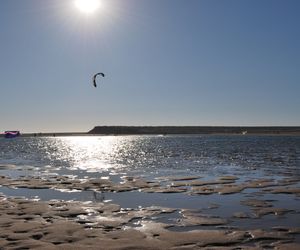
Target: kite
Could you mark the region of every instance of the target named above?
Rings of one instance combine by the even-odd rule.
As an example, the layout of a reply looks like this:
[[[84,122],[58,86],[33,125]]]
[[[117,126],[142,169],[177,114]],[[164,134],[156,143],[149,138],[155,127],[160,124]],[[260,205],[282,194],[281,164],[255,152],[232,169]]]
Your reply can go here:
[[[94,75],[93,78],[93,83],[94,87],[98,87],[97,86],[96,80],[97,76],[101,75],[99,76],[105,77],[105,74],[103,73],[98,73]]]

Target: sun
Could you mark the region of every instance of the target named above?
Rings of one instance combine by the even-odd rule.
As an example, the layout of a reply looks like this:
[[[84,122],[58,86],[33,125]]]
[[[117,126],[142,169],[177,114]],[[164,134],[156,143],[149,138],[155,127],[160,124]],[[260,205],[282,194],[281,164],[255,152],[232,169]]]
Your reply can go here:
[[[75,0],[75,5],[81,12],[89,14],[94,12],[101,7],[101,5],[100,0]]]

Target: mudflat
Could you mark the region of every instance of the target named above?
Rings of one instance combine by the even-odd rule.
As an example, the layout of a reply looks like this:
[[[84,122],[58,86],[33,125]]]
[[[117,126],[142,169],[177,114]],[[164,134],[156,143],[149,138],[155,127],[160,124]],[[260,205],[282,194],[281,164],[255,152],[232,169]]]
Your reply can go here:
[[[140,193],[162,193],[167,196],[176,193],[187,196],[197,196],[200,200],[202,196],[216,195],[213,199],[215,203],[209,203],[207,207],[202,207],[190,209],[158,206],[147,206],[135,208],[128,208],[100,199],[92,201],[67,201],[54,199],[46,201],[16,197],[0,196],[0,232],[1,236],[0,249],[152,249],[263,249],[267,248],[276,249],[300,249],[299,241],[300,227],[290,226],[272,226],[264,217],[271,216],[272,220],[280,220],[288,215],[290,221],[299,217],[299,207],[281,206],[276,206],[276,200],[257,198],[263,195],[289,194],[299,203],[300,189],[294,187],[300,180],[296,178],[288,177],[279,181],[268,179],[259,179],[240,182],[238,176],[221,176],[214,180],[204,181],[198,176],[167,176],[149,180],[133,176],[125,176],[122,182],[117,183],[107,179],[93,179],[85,180],[62,176],[43,177],[23,176],[12,178],[1,175],[0,184],[4,188],[30,190],[56,190],[89,192],[126,194],[128,196],[134,196],[137,189]],[[237,212],[232,206],[232,216],[222,214],[222,201],[232,194],[238,195],[239,202],[244,209]],[[253,190],[245,194],[241,193],[246,190]],[[7,165],[5,169],[13,167]]]

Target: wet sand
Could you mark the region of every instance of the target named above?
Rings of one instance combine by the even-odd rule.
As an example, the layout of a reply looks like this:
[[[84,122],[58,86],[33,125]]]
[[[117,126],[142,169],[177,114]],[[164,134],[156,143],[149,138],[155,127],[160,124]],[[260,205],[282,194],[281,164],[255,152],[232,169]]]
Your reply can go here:
[[[299,179],[289,175],[279,179],[266,178],[250,179],[242,179],[238,176],[220,176],[210,180],[204,179],[199,176],[160,176],[151,180],[133,176],[122,176],[120,181],[114,181],[109,178],[94,178],[82,179],[70,176],[46,176],[16,175],[12,177],[1,173],[1,171],[18,172],[13,166],[1,166],[0,173],[0,208],[0,249],[163,249],[300,249],[300,196]],[[74,193],[94,194],[94,200],[81,201],[70,199],[51,199],[49,194],[59,192],[66,195]],[[18,191],[28,194],[33,191],[40,197],[16,197]],[[47,191],[49,195],[45,199],[41,199],[39,194]],[[157,206],[165,202],[165,206]]]

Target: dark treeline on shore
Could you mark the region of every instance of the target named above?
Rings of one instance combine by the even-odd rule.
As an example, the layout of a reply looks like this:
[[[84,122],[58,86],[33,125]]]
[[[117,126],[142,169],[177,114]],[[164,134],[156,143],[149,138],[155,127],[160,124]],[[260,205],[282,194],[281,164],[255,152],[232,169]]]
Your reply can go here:
[[[255,127],[245,126],[241,127],[233,126],[97,126],[87,133],[89,134],[118,134],[122,135],[131,134],[300,134],[300,126],[287,127],[283,126],[266,127]]]

